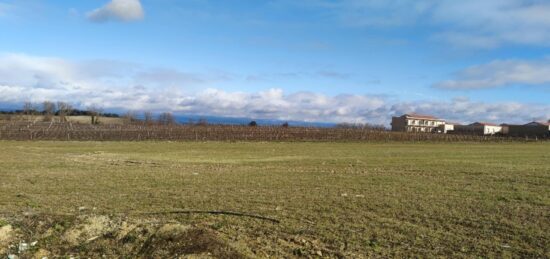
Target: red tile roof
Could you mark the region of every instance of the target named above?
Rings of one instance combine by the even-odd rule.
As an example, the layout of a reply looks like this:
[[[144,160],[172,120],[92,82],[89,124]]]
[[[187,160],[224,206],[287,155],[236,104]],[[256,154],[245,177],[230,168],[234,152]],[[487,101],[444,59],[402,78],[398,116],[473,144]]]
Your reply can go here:
[[[403,115],[403,116],[411,118],[421,119],[436,120],[441,120],[433,116],[429,115],[424,115],[412,113],[411,113]]]

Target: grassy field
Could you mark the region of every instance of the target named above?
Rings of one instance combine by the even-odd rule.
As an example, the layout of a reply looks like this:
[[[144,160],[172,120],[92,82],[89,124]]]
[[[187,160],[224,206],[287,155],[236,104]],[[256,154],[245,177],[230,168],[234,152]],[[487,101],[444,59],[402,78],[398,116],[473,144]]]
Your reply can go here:
[[[225,258],[258,257],[414,257],[550,257],[550,145],[543,143],[472,144],[468,143],[417,144],[330,143],[120,142],[0,142],[0,253],[18,253],[12,243],[39,241],[20,254],[29,256],[58,255],[171,257],[187,254]],[[178,210],[228,211],[252,214],[277,219],[280,223],[243,216],[196,213],[164,213]]]

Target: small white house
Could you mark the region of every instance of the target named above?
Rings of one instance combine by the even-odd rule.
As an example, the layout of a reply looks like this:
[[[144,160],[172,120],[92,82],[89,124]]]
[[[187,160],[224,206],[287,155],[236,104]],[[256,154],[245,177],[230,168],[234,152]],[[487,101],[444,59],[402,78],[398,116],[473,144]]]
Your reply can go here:
[[[483,135],[492,135],[503,132],[502,131],[502,126],[496,124],[480,122],[475,122],[477,123],[470,124],[470,126],[479,127],[483,128],[482,129]]]
[[[460,125],[459,123],[449,122],[445,122],[445,124],[441,125],[440,126],[440,132],[444,133],[446,134],[454,131],[455,129],[455,125]]]

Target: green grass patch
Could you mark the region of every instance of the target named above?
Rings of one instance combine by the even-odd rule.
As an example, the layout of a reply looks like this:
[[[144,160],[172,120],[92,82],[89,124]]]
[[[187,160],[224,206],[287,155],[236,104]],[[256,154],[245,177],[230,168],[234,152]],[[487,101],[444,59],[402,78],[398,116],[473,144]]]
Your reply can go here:
[[[249,218],[217,215],[172,215],[162,219],[205,226],[231,242],[231,246],[243,254],[265,257],[315,256],[320,253],[326,256],[366,257],[371,256],[394,257],[549,257],[550,237],[550,145],[543,143],[513,143],[491,144],[467,143],[397,143],[385,144],[363,143],[323,143],[133,142],[18,142],[2,141],[0,145],[0,190],[0,212],[14,217],[25,213],[78,214],[82,211],[102,215],[126,215],[136,218],[142,213],[178,210],[222,210],[256,214],[281,220],[280,225]]]

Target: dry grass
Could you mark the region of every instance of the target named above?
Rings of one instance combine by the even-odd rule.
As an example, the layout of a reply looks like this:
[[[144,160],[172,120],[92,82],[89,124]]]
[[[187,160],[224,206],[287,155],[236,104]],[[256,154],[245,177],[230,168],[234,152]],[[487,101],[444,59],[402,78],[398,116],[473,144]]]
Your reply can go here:
[[[550,145],[543,143],[511,143],[493,144],[465,143],[415,144],[321,143],[133,142],[20,142],[0,141],[0,190],[0,218],[21,232],[17,240],[40,240],[32,252],[94,256],[111,255],[164,257],[191,254],[200,257],[271,257],[316,256],[353,258],[374,256],[393,257],[550,257],[550,231]],[[250,218],[207,214],[143,215],[143,213],[179,210],[224,210],[256,214],[280,219],[280,224]]]
[[[102,117],[99,117],[98,121],[102,124],[106,124],[113,125],[113,124],[117,125],[121,125],[125,123],[123,118]],[[67,116],[67,121],[74,123],[91,124],[91,116]]]

